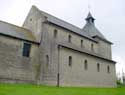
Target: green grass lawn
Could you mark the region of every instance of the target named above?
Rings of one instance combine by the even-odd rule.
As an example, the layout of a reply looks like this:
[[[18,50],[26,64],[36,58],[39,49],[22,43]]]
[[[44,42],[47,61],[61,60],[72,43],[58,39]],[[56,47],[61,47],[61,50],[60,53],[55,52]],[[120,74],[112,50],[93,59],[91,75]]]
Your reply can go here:
[[[26,84],[0,84],[0,95],[125,95],[125,87],[121,86],[123,87],[113,88],[89,88],[73,87],[61,87],[57,88],[59,87],[43,86],[32,85]]]

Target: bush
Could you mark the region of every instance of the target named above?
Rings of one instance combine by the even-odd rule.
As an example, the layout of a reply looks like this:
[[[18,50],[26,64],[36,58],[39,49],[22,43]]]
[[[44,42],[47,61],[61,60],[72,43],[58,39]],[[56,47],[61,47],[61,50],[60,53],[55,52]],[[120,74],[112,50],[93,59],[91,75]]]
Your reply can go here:
[[[123,85],[121,81],[119,80],[117,80],[117,85]]]

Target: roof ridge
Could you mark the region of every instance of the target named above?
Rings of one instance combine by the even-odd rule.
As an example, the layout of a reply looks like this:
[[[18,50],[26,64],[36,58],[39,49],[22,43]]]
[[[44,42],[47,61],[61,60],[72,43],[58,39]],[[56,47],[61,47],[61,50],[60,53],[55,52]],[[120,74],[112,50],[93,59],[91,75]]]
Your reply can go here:
[[[46,12],[41,10],[35,6],[39,11],[52,17],[59,20],[72,26],[81,30],[83,29],[73,24],[71,24],[71,23],[60,18],[50,14]]]
[[[81,29],[83,28],[80,28],[74,25],[59,18],[52,15],[41,10],[36,7],[35,7],[41,14],[42,15],[46,17],[47,17],[47,21],[48,21],[56,25],[58,25],[62,27],[71,31],[72,31],[72,32],[85,37],[93,41],[95,41],[95,39],[94,39],[85,32],[83,32],[85,31]]]

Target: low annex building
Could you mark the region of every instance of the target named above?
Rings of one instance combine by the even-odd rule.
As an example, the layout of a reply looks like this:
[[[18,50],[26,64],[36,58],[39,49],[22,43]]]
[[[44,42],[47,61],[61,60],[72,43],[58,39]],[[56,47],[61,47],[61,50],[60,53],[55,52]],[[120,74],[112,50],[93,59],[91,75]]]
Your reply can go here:
[[[86,20],[86,25],[81,29],[75,26],[57,18],[40,10],[33,5],[22,27],[20,27],[1,21],[0,22],[0,82],[5,83],[27,83],[44,84],[48,85],[67,86],[82,86],[105,87],[116,87],[116,78],[115,63],[112,59],[112,55],[111,48],[112,43],[105,38],[99,31],[95,26],[93,17],[90,12],[85,20]]]

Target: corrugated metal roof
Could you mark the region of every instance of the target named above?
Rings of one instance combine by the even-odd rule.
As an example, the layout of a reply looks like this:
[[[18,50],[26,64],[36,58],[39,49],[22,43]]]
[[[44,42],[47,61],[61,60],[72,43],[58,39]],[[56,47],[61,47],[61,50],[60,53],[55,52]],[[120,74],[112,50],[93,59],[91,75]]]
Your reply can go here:
[[[18,38],[30,41],[35,42],[36,42],[36,40],[34,36],[30,30],[17,26],[3,21],[0,21],[0,33],[6,35]]]

